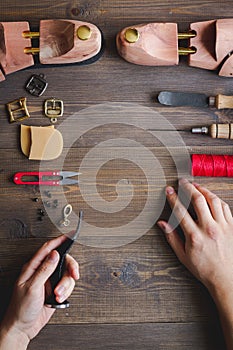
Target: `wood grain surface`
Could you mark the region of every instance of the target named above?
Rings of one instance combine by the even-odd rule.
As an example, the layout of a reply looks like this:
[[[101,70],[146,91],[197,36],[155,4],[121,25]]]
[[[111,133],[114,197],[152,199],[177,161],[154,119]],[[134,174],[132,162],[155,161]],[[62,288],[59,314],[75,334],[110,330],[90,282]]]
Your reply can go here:
[[[81,278],[70,298],[71,306],[68,310],[56,312],[50,323],[30,345],[28,349],[38,350],[44,348],[56,350],[65,349],[139,349],[174,350],[178,349],[225,350],[215,307],[205,288],[181,265],[167,244],[161,231],[154,225],[144,234],[136,238],[129,233],[129,243],[115,248],[107,248],[91,246],[108,239],[108,230],[114,228],[120,236],[122,227],[137,218],[143,210],[149,193],[155,198],[148,214],[160,212],[160,217],[169,218],[170,212],[164,202],[164,183],[177,186],[177,178],[183,176],[190,177],[189,165],[183,153],[233,154],[232,140],[218,140],[202,135],[191,135],[191,127],[211,125],[216,122],[232,122],[233,110],[217,110],[213,108],[165,107],[158,103],[156,97],[160,91],[167,90],[205,93],[208,97],[220,94],[233,95],[233,79],[219,77],[216,72],[188,67],[186,58],[181,58],[179,66],[173,67],[151,67],[137,66],[126,62],[116,53],[115,36],[122,28],[136,24],[153,22],[177,22],[180,31],[188,30],[190,23],[213,19],[233,17],[232,1],[195,0],[191,2],[148,0],[88,1],[80,0],[31,2],[27,0],[6,0],[0,4],[0,21],[29,21],[33,28],[38,28],[39,20],[61,18],[92,22],[102,30],[105,48],[103,56],[96,62],[85,66],[35,67],[8,75],[5,81],[0,83],[0,113],[1,117],[0,138],[0,223],[0,272],[1,316],[8,305],[13,284],[22,266],[47,239],[58,235],[59,231],[47,213],[42,221],[38,221],[38,209],[45,207],[46,213],[52,211],[42,201],[46,201],[45,189],[34,186],[16,186],[11,179],[17,171],[37,171],[40,166],[39,162],[29,160],[21,153],[19,138],[20,123],[9,124],[5,104],[25,95],[31,116],[24,124],[31,125],[49,125],[49,120],[43,115],[43,102],[48,98],[54,97],[64,100],[65,114],[57,123],[57,127],[74,114],[77,119],[77,133],[88,125],[88,130],[69,147],[64,147],[64,170],[78,171],[85,157],[89,156],[89,162],[80,178],[87,191],[86,198],[76,185],[50,189],[53,198],[47,198],[48,203],[58,198],[59,206],[51,214],[55,222],[60,218],[65,199],[72,204],[76,213],[82,207],[85,213],[85,224],[80,239],[73,247],[72,254],[80,264]],[[130,116],[124,113],[125,123],[112,115],[107,116],[107,124],[97,126],[101,116],[93,116],[93,128],[90,120],[78,118],[84,109],[107,103],[131,103],[150,108],[155,114],[148,119],[144,116],[137,117],[142,128],[127,125]],[[232,193],[233,189],[232,179],[222,178],[199,178],[198,180],[219,195],[233,207]],[[28,95],[24,88],[26,82],[33,73],[44,73],[49,85],[44,95],[38,98]],[[101,199],[113,206],[118,197],[118,184],[121,179],[126,179],[121,188],[126,203],[129,190],[133,188],[132,200],[122,209],[120,203],[113,214],[96,209]],[[154,171],[153,185],[148,186],[149,154],[154,156],[160,165],[164,175],[160,176],[159,168]],[[140,162],[147,164],[144,168],[122,157],[126,150]],[[112,139],[129,139],[137,142],[126,147],[122,144],[108,143]],[[64,136],[68,143],[73,128],[68,123]],[[104,230],[103,237],[95,237],[95,228]],[[92,152],[101,144],[100,155],[96,158]],[[108,162],[100,163],[109,153],[112,157]],[[52,160],[46,167],[53,167],[60,163]],[[144,157],[141,152],[142,146],[149,150]],[[91,177],[98,170],[95,181]],[[174,139],[168,150],[167,143]],[[142,218],[142,226],[147,222]],[[179,170],[174,159],[178,160]],[[40,202],[32,201],[38,197]],[[178,135],[183,142],[178,142]]]

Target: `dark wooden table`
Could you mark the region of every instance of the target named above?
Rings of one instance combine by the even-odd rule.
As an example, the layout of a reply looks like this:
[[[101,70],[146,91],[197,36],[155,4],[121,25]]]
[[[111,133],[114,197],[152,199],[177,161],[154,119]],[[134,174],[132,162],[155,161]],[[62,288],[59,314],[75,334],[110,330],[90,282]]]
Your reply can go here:
[[[218,77],[214,72],[188,67],[184,58],[178,67],[140,67],[125,62],[118,56],[115,45],[115,34],[125,26],[146,22],[178,22],[180,31],[187,30],[190,22],[233,17],[232,1],[195,0],[190,1],[122,1],[83,1],[54,1],[42,0],[38,2],[5,0],[0,6],[0,21],[28,20],[35,28],[41,19],[67,18],[93,22],[102,29],[105,40],[105,50],[101,59],[93,65],[83,66],[56,67],[24,70],[8,76],[6,81],[0,84],[0,109],[1,117],[0,140],[0,204],[1,210],[0,249],[0,277],[1,311],[2,315],[9,300],[12,285],[24,262],[28,260],[44,241],[59,234],[57,227],[51,221],[48,214],[39,222],[37,212],[42,206],[40,189],[34,186],[15,186],[12,181],[12,176],[16,171],[38,170],[40,165],[38,161],[30,161],[21,153],[19,139],[19,124],[9,124],[5,108],[6,103],[22,96],[27,96],[31,119],[24,124],[33,125],[49,125],[48,121],[42,114],[43,101],[47,98],[54,97],[62,99],[65,104],[65,114],[57,126],[76,112],[78,129],[86,119],[78,118],[83,109],[105,103],[132,103],[151,108],[155,114],[150,117],[140,116],[135,106],[135,112],[141,127],[126,124],[134,117],[124,113],[125,125],[121,116],[106,115],[106,126],[98,113],[93,115],[93,129],[89,118],[86,122],[91,129],[79,137],[68,151],[63,170],[78,170],[84,158],[89,155],[89,162],[80,179],[86,186],[88,201],[77,186],[68,186],[52,191],[52,200],[59,199],[59,205],[52,216],[60,218],[62,207],[62,192],[73,206],[76,213],[82,207],[85,213],[82,241],[76,242],[71,253],[80,262],[81,277],[70,299],[71,305],[69,309],[56,312],[50,323],[30,345],[28,349],[106,349],[217,350],[224,349],[223,340],[214,304],[204,287],[181,265],[167,244],[161,232],[155,225],[140,237],[123,246],[103,248],[109,237],[108,230],[114,229],[120,236],[122,227],[136,219],[143,210],[150,190],[156,199],[148,210],[157,212],[164,203],[163,182],[177,186],[177,176],[190,176],[186,165],[178,170],[165,142],[180,134],[185,144],[177,142],[171,148],[181,162],[184,148],[189,153],[202,153],[233,154],[232,141],[214,140],[208,137],[191,135],[190,129],[195,126],[209,125],[214,122],[229,122],[233,112],[202,108],[167,108],[156,103],[156,95],[163,90],[202,92],[208,95],[233,94],[233,80]],[[28,95],[24,89],[25,81],[35,72],[46,74],[49,86],[43,97],[37,98]],[[233,206],[232,197],[232,179],[203,178],[199,180]],[[105,201],[105,208],[112,207],[117,199],[118,180],[127,179],[122,185],[128,194],[127,180],[133,190],[132,199],[124,208],[116,206],[112,213],[97,208],[100,200]],[[159,169],[154,169],[153,185],[148,186],[147,171],[150,167],[150,161],[146,162],[141,149],[145,146],[149,158],[152,153],[157,158],[164,174],[161,180]],[[123,159],[126,146],[121,142],[109,144],[104,141],[126,137],[138,143],[128,145],[130,157]],[[102,145],[104,155],[107,148],[108,161],[99,164],[105,157],[96,158],[89,152]],[[91,174],[99,168],[96,178],[97,192],[92,191]],[[95,237],[95,244],[90,245],[90,240],[95,234],[95,229],[103,228],[103,237]],[[143,168],[131,161],[131,156],[144,163]],[[168,218],[170,214],[166,205],[161,216]],[[166,127],[163,131],[160,115],[167,121]],[[165,143],[158,141],[158,134],[164,136]],[[50,162],[46,168],[54,167],[56,163]],[[142,231],[145,225],[145,216],[142,220]],[[36,197],[40,198],[39,203],[32,200]],[[134,234],[131,227],[128,234]]]

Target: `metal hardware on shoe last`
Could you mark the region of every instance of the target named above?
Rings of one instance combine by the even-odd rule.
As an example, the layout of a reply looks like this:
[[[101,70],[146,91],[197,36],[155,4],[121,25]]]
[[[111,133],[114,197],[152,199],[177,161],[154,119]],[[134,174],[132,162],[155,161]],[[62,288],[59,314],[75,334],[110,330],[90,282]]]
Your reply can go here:
[[[91,36],[91,30],[88,26],[84,25],[82,26],[80,26],[77,30],[77,37],[81,40],[88,40]]]

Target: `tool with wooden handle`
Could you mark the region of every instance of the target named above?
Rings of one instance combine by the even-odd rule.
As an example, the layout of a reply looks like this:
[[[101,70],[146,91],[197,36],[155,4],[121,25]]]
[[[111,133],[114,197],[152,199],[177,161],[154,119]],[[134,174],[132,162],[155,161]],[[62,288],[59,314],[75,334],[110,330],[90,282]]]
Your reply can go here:
[[[159,103],[164,105],[178,107],[176,106],[181,106],[204,107],[214,107],[218,109],[233,109],[233,96],[229,96],[220,94],[216,96],[211,96],[209,97],[204,94],[200,93],[177,92],[169,91],[163,91],[159,93],[158,98]]]
[[[225,139],[233,139],[233,124],[213,124],[208,127],[205,127],[193,128],[192,131],[193,134],[209,134],[212,138]]]

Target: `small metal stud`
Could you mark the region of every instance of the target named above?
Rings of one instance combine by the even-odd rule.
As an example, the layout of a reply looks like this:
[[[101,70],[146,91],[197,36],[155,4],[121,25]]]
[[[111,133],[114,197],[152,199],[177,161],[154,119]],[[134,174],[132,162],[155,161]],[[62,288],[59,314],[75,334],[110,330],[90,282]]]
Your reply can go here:
[[[127,42],[132,43],[136,43],[139,39],[140,36],[138,30],[134,28],[130,28],[126,30],[125,34],[125,38]]]
[[[80,26],[77,30],[77,37],[81,40],[88,40],[91,36],[91,30],[88,26],[84,25],[82,26]]]

